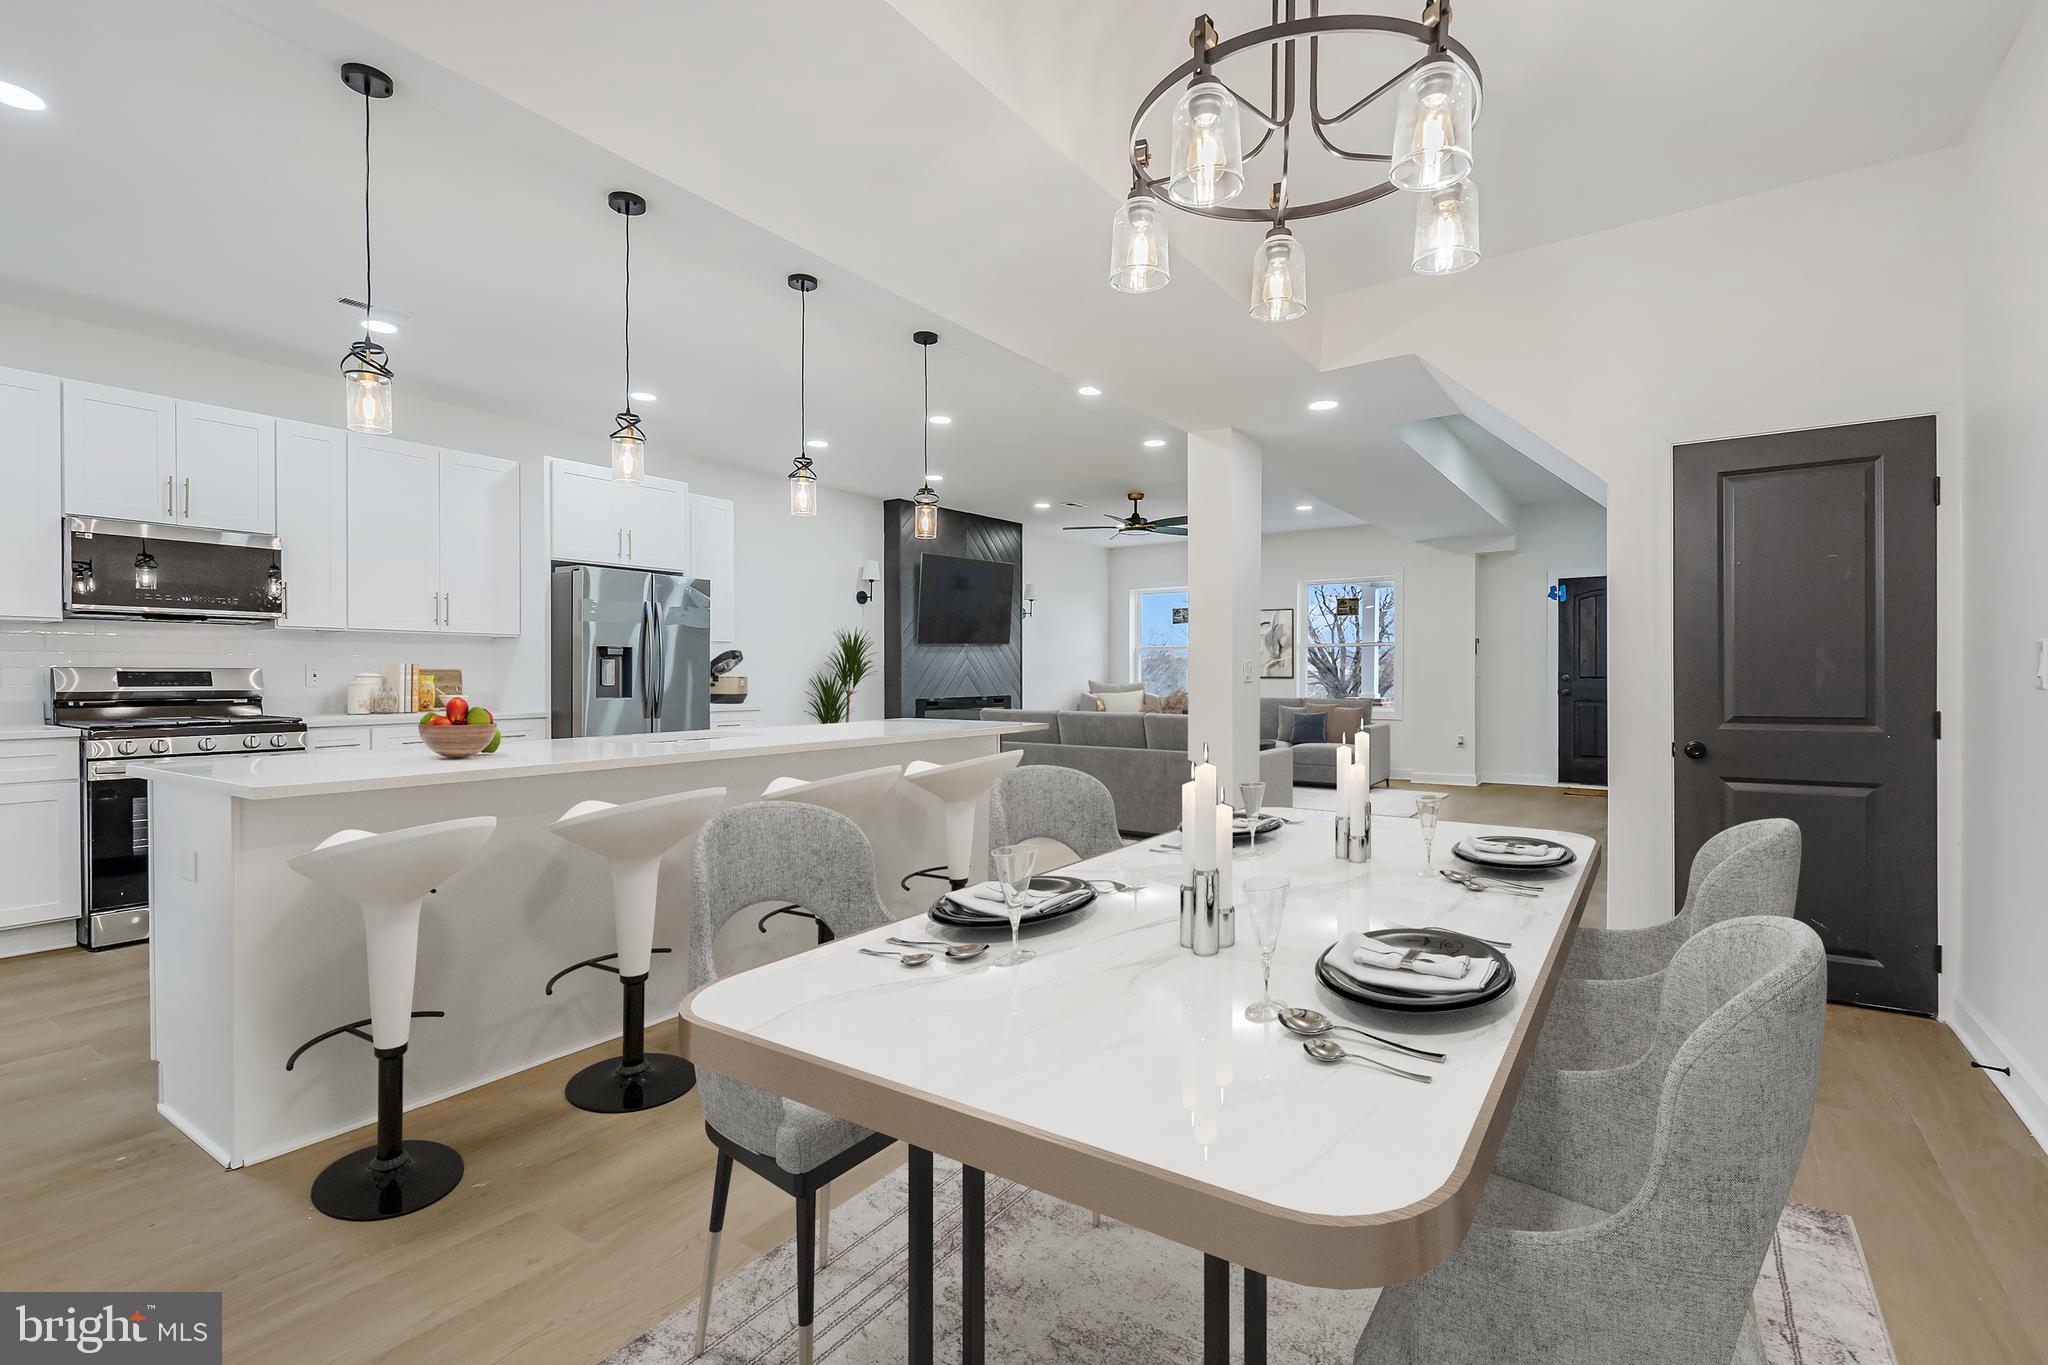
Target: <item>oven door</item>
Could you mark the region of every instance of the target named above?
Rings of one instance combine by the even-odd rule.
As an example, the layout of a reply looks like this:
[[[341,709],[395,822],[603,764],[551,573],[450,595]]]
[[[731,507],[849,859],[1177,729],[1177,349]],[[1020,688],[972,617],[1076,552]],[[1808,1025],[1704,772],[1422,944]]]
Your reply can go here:
[[[92,764],[84,786],[84,857],[85,913],[80,922],[79,941],[84,947],[100,948],[141,941],[148,936],[149,878],[149,836],[148,783],[140,777],[127,775],[124,764]]]

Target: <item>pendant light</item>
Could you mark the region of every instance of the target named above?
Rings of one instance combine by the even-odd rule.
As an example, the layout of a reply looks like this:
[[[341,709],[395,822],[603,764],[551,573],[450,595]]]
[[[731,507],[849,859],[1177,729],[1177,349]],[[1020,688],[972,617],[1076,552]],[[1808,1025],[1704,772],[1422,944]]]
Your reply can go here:
[[[1446,189],[1468,178],[1473,170],[1471,142],[1476,100],[1475,87],[1462,65],[1447,55],[1424,65],[1406,84],[1399,106],[1389,172],[1391,182],[1402,189],[1424,192]]]
[[[630,307],[631,289],[631,262],[630,225],[633,217],[644,215],[647,205],[643,197],[633,192],[615,189],[608,195],[608,205],[624,222],[624,392],[626,396],[624,410],[616,415],[616,426],[610,437],[610,458],[612,479],[616,482],[634,484],[642,483],[645,467],[645,437],[640,428],[640,419],[632,410]]]
[[[939,497],[930,485],[929,464],[929,432],[932,425],[929,398],[929,364],[930,348],[939,340],[936,332],[921,330],[913,333],[913,340],[923,350],[923,375],[924,405],[922,483],[914,496],[913,539],[929,541],[937,539]]]
[[[1252,274],[1250,316],[1256,320],[1282,322],[1297,319],[1308,311],[1305,249],[1286,222],[1287,200],[1285,182],[1274,184],[1269,201],[1275,222],[1255,251]]]
[[[392,373],[383,347],[372,340],[367,330],[363,338],[351,346],[342,363],[346,425],[350,431],[387,436],[392,430]],[[390,76],[366,64],[349,62],[340,69],[343,83],[364,100],[364,243],[365,255],[364,318],[373,317],[370,193],[371,179],[371,100],[389,98],[395,90]]]
[[[817,480],[807,448],[808,440],[807,415],[807,302],[809,293],[817,291],[818,281],[813,275],[798,273],[788,276],[787,285],[800,294],[800,445],[788,477],[789,495],[789,511],[792,516],[813,517],[817,514]]]
[[[1134,182],[1126,201],[1118,208],[1113,221],[1108,283],[1120,293],[1148,293],[1165,287],[1170,281],[1168,224],[1163,206],[1146,192],[1141,182]],[[1134,149],[1135,164],[1141,168],[1149,163],[1149,150],[1142,139]]]
[[[1468,179],[1446,189],[1418,195],[1412,261],[1415,273],[1437,275],[1454,273],[1475,266],[1481,255],[1476,186]]]
[[[1212,74],[1207,57],[1219,40],[1213,25],[1206,15],[1199,18],[1189,40],[1197,55],[1197,66],[1174,110],[1172,121],[1173,149],[1167,193],[1178,204],[1201,208],[1215,207],[1236,198],[1245,186],[1241,123],[1237,98]]]

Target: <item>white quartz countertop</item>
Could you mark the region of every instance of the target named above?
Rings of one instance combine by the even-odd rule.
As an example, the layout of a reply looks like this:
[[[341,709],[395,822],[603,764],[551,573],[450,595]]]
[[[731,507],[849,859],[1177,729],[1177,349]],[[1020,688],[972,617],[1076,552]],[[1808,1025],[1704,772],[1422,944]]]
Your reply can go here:
[[[420,714],[399,712],[358,714],[338,713],[306,714],[301,718],[309,728],[331,728],[401,724],[417,724]],[[501,720],[526,720],[544,717],[547,713],[541,710],[493,710],[494,718]]]
[[[901,718],[847,723],[678,732],[657,735],[555,740],[506,740],[498,753],[448,761],[420,748],[339,752],[301,752],[207,759],[169,759],[130,764],[130,773],[168,787],[189,786],[245,799],[272,799],[558,775],[601,770],[1003,735],[1044,728],[1033,723]]]
[[[42,724],[0,725],[0,742],[24,740],[77,739],[79,732],[75,729]]]

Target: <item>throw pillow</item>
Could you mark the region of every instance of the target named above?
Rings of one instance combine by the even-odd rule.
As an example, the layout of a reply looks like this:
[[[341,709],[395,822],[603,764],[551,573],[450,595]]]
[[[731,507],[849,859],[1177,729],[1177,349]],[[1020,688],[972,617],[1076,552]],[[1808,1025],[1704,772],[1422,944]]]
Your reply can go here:
[[[1328,742],[1327,715],[1322,712],[1294,710],[1290,708],[1283,713],[1289,718],[1288,737],[1289,743],[1296,745]]]
[[[1186,714],[1188,707],[1188,695],[1185,689],[1177,689],[1161,699],[1161,711],[1168,714]]]
[[[1096,694],[1100,709],[1107,712],[1126,713],[1137,714],[1143,709],[1144,694],[1141,687],[1139,690]]]
[[[1306,709],[1325,714],[1328,718],[1328,738],[1332,742],[1349,744],[1367,719],[1367,708],[1364,704],[1352,705],[1339,702],[1322,701],[1308,701]]]
[[[1088,692],[1095,695],[1101,695],[1128,692],[1144,692],[1143,682],[1125,683],[1105,682],[1090,680],[1087,685]]]

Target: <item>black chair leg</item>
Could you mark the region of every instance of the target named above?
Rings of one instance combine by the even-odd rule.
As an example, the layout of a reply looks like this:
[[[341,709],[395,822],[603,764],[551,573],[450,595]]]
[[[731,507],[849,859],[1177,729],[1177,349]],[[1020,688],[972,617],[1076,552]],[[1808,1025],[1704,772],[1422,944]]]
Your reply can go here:
[[[1267,1284],[1265,1275],[1247,1268],[1243,1274],[1244,1310],[1244,1365],[1267,1365]]]
[[[908,1365],[933,1365],[933,1157],[931,1151],[914,1146],[909,1149],[909,1249],[908,1280],[909,1333],[906,1358]]]
[[[808,1190],[796,1196],[797,1315],[800,1365],[810,1365],[813,1347],[812,1340],[815,1282],[816,1194]]]
[[[732,1157],[722,1150],[717,1155],[708,1233],[705,1246],[703,1275],[699,1302],[695,1354],[700,1357],[705,1350],[711,1301],[716,1278],[717,1253],[725,1215],[734,1163]]]
[[[1204,1255],[1204,1365],[1230,1365],[1229,1298],[1229,1264],[1220,1258]]]
[[[984,1365],[986,1348],[985,1325],[985,1174],[979,1168],[962,1167],[962,1365]]]

